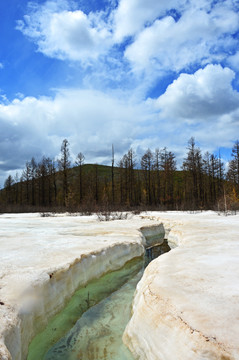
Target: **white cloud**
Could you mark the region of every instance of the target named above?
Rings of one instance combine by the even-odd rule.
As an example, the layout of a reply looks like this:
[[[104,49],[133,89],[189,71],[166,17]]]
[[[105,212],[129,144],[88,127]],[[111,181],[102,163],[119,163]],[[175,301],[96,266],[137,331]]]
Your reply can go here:
[[[47,56],[66,60],[81,61],[86,62],[93,59],[97,59],[100,54],[104,54],[111,44],[111,35],[105,23],[102,19],[103,13],[90,13],[88,16],[80,10],[71,11],[62,9],[62,6],[59,7],[53,6],[50,0],[43,5],[32,10],[29,15],[24,16],[24,21],[19,19],[17,29],[22,31],[22,33],[32,39],[38,45],[38,50]]]
[[[145,24],[153,22],[157,17],[165,15],[166,11],[175,7],[179,8],[183,7],[186,1],[180,1],[174,0],[162,1],[148,0],[147,2],[144,0],[120,0],[119,5],[114,14],[114,19],[115,39],[120,42],[126,36],[131,36],[142,30]]]
[[[238,43],[237,39],[232,36],[239,28],[239,13],[234,9],[233,2],[229,1],[216,3],[208,0],[170,0],[166,1],[120,0],[118,6],[114,11],[109,2],[108,9],[104,12],[91,12],[87,15],[67,0],[58,0],[57,2],[48,1],[42,5],[35,5],[23,19],[18,21],[18,29],[36,43],[38,50],[47,56],[64,60],[80,61],[87,64],[95,62],[95,71],[101,66],[106,66],[107,61],[111,60],[111,66],[115,68],[115,75],[123,63],[122,58],[124,46],[118,48],[114,46],[117,42],[127,46],[123,57],[131,64],[134,74],[142,70],[152,74],[152,78],[168,71],[174,71],[178,72],[193,65],[204,66],[211,62],[219,62],[227,57],[227,53],[232,51]],[[129,35],[133,36],[131,45],[124,44],[124,37]],[[100,57],[107,54],[107,57]]]
[[[37,45],[38,51],[49,57],[94,65],[85,72],[76,63],[70,68],[77,73],[74,84],[80,72],[80,81],[85,87],[104,91],[72,89],[58,90],[53,98],[35,98],[17,94],[18,99],[11,102],[3,96],[0,108],[0,167],[6,170],[17,169],[33,156],[40,157],[44,154],[53,157],[58,153],[63,138],[68,138],[74,155],[81,151],[86,155],[86,161],[107,163],[110,157],[111,144],[114,143],[116,152],[120,157],[131,145],[141,153],[148,147],[152,148],[165,146],[183,156],[188,139],[193,135],[202,145],[203,149],[213,151],[218,145],[230,147],[238,131],[239,105],[239,93],[233,89],[232,83],[235,74],[231,69],[207,64],[224,62],[229,53],[235,55],[228,57],[228,63],[233,69],[238,70],[239,55],[234,51],[239,42],[233,34],[239,30],[239,13],[234,10],[234,0],[221,1],[201,0],[119,0],[119,6],[114,10],[108,8],[106,12],[86,13],[79,9],[79,3],[70,3],[70,0],[58,0],[32,5],[24,20],[18,22],[18,28]],[[153,86],[157,87],[156,91],[160,92],[160,76],[170,72],[191,71],[190,65],[199,70],[190,75],[185,73],[180,75],[157,100],[151,98],[144,102],[146,91],[154,91]],[[126,36],[132,37],[124,42]]]
[[[191,9],[194,11],[201,9],[205,9],[205,11],[209,11],[213,2],[214,1],[208,0],[170,0],[166,1],[164,0],[160,1],[150,0],[147,1],[143,0],[120,0],[118,7],[113,14],[113,21],[115,37],[116,41],[122,41],[124,37],[129,36],[133,36],[143,30],[144,26],[148,26],[151,24],[158,18],[162,18],[166,16],[170,11],[176,13],[179,17],[185,10]]]
[[[67,89],[58,91],[54,98],[42,97],[38,99],[34,97],[26,97],[22,99],[16,99],[10,103],[0,104],[0,170],[8,172],[24,167],[25,162],[33,156],[38,160],[44,155],[54,157],[59,153],[61,143],[64,138],[69,139],[71,152],[73,159],[79,151],[83,152],[87,162],[110,163],[111,143],[115,145],[116,161],[132,146],[140,154],[149,147],[153,150],[157,147],[161,148],[165,146],[174,151],[182,158],[186,147],[187,140],[193,135],[203,145],[203,149],[213,151],[219,146],[230,146],[238,130],[238,120],[239,108],[235,106],[238,101],[238,93],[232,90],[230,82],[235,74],[229,69],[224,69],[219,66],[208,66],[192,75],[182,74],[157,101],[152,99],[145,102],[133,101],[130,95],[117,92],[109,94],[92,90]],[[196,116],[202,111],[201,123]],[[187,121],[189,115],[192,121]]]
[[[0,69],[3,69],[4,67],[3,63],[0,63]]]
[[[198,119],[205,122],[209,117],[227,114],[233,111],[239,107],[239,93],[233,89],[231,83],[235,76],[235,74],[230,68],[223,68],[219,65],[207,65],[204,69],[200,69],[191,75],[187,74],[181,74],[178,79],[168,86],[166,91],[157,101],[157,105],[166,116],[187,119]]]
[[[218,5],[208,12],[203,9],[197,9],[191,8],[184,12],[178,22],[171,16],[167,16],[161,19],[156,20],[151,26],[147,27],[138,34],[134,42],[125,50],[125,57],[132,63],[134,70],[142,70],[154,68],[157,70],[162,69],[165,71],[179,71],[193,64],[206,64],[212,61],[220,61],[227,56],[226,53],[236,45],[237,41],[232,35],[239,29],[239,14],[229,9],[222,5]]]
[[[18,169],[34,156],[39,159],[43,154],[53,157],[59,153],[61,142],[66,137],[70,142],[72,154],[76,155],[80,150],[85,154],[87,162],[107,162],[110,158],[111,146],[114,142],[116,153],[122,154],[127,151],[135,137],[139,136],[140,128],[139,124],[144,123],[152,117],[148,110],[147,105],[132,102],[128,96],[120,99],[118,95],[108,95],[101,92],[88,90],[59,90],[54,98],[41,98],[27,97],[22,100],[16,99],[8,105],[0,105],[0,160],[5,162],[0,168],[5,170]]]
[[[143,30],[145,26],[150,26],[156,19],[160,19],[168,15],[170,12],[175,14],[178,18],[186,12],[188,12],[195,15],[194,20],[197,20],[197,14],[200,10],[210,14],[212,8],[214,13],[211,18],[212,26],[214,26],[214,22],[221,22],[220,26],[225,31],[229,30],[229,26],[233,31],[233,18],[231,19],[232,12],[231,11],[234,7],[233,1],[221,2],[216,3],[211,0],[189,0],[191,1],[183,0],[176,0],[160,1],[148,0],[147,2],[143,0],[120,0],[118,8],[115,10],[113,18],[115,37],[117,41],[121,41],[126,36],[133,36]]]
[[[239,69],[239,51],[238,51],[233,55],[229,56],[227,59],[227,63],[234,69],[238,71]]]
[[[168,142],[168,147],[173,148],[182,158],[185,153],[185,149],[188,139],[193,135],[199,143],[203,151],[207,150],[211,152],[215,151],[219,147],[232,147],[233,142],[237,136],[239,125],[239,93],[232,88],[232,84],[235,74],[230,68],[223,68],[219,65],[209,65],[202,69],[198,70],[193,75],[185,74],[181,74],[167,89],[164,94],[157,99],[148,99],[148,104],[158,112],[158,121],[154,133],[159,133],[164,142]]]

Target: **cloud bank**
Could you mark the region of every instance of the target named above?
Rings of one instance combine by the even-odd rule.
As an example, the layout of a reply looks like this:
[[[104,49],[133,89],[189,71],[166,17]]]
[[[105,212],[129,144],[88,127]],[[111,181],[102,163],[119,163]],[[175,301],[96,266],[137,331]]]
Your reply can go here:
[[[174,0],[162,1],[124,0],[104,2],[104,7],[92,10],[90,0],[87,4],[88,9],[81,7],[79,2],[63,0],[29,3],[24,17],[18,20],[16,27],[26,39],[34,44],[36,52],[52,60],[63,62],[67,69],[71,69],[71,79],[80,78],[80,86],[76,81],[68,82],[62,77],[62,85],[55,89],[52,97],[22,96],[9,102],[3,92],[0,107],[0,170],[7,171],[22,167],[32,156],[39,157],[43,155],[55,156],[59,152],[61,141],[68,137],[74,156],[80,151],[85,152],[86,160],[100,163],[110,161],[111,143],[115,145],[116,154],[119,158],[132,145],[140,155],[145,149],[166,146],[183,158],[188,138],[195,136],[204,150],[217,151],[219,146],[231,147],[238,133],[239,97],[238,89],[239,51],[238,35],[239,31],[239,6],[235,0],[222,1],[204,0]]]

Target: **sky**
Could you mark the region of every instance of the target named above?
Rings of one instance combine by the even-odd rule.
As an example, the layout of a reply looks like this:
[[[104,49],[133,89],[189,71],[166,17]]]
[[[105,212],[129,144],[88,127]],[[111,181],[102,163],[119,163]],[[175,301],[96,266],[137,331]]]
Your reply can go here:
[[[55,158],[59,157],[61,144],[64,138],[69,140],[72,163],[80,151],[84,154],[86,163],[110,164],[111,158],[111,149],[114,144],[116,162],[131,146],[140,158],[146,149],[167,148],[175,153],[179,164],[185,156],[188,140],[193,136],[203,152],[220,153],[225,161],[229,160],[233,144],[239,137],[239,0],[59,0],[51,1],[1,0],[0,5],[0,187],[9,174],[21,173],[27,161],[34,157],[38,161],[44,156]]]

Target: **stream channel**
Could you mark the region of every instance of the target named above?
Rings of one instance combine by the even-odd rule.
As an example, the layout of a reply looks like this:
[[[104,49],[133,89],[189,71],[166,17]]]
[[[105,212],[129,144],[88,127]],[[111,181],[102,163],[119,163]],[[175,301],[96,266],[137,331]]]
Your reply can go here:
[[[65,308],[50,320],[47,327],[39,334],[34,338],[30,345],[27,360],[119,360],[133,360],[133,357],[122,341],[122,336],[125,328],[131,317],[131,306],[136,287],[143,274],[145,268],[151,260],[170,250],[166,240],[163,244],[146,249],[144,258],[137,258],[130,261],[121,269],[108,273],[100,278],[90,282],[86,286],[79,289],[73,296]]]

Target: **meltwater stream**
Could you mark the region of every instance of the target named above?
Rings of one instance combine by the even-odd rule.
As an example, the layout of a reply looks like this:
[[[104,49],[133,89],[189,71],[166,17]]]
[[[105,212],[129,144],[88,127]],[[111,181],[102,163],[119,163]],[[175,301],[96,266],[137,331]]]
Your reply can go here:
[[[132,302],[135,289],[138,282],[142,276],[145,266],[154,258],[165,252],[170,250],[166,242],[163,244],[146,250],[146,254],[145,259],[139,258],[130,261],[122,268],[107,274],[96,280],[91,282],[85,287],[79,289],[74,295],[66,307],[56,316],[50,321],[46,329],[34,338],[29,348],[29,352],[27,360],[115,360],[134,360],[131,354],[122,342],[122,335],[126,326],[130,319]]]

